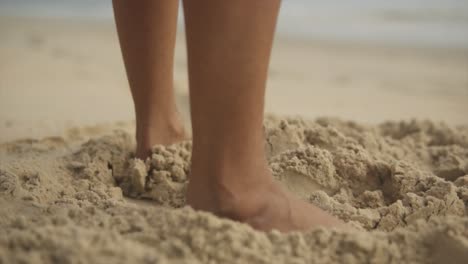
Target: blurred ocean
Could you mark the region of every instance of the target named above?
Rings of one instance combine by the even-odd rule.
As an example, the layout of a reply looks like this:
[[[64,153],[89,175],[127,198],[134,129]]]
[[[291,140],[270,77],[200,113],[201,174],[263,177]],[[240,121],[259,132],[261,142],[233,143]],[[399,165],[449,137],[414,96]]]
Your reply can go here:
[[[283,0],[278,27],[278,34],[294,37],[330,40],[357,41],[390,43],[400,45],[450,47],[457,47],[468,48],[468,0],[345,0]],[[11,15],[49,17],[64,17],[88,19],[112,19],[112,9],[110,1],[96,0],[0,0],[0,15]]]

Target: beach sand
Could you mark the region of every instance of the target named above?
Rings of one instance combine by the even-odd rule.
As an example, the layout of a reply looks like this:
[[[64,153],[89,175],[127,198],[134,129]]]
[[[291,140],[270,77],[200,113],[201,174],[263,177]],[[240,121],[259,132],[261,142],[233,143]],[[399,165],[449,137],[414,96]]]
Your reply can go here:
[[[273,51],[266,97],[266,112],[284,115],[298,115],[310,118],[328,116],[374,124],[387,120],[429,119],[436,122],[442,121],[451,125],[468,124],[468,48],[461,50],[400,47],[319,40],[309,41],[290,39],[278,35]],[[103,21],[82,21],[0,17],[0,111],[0,142],[27,137],[39,138],[59,134],[66,129],[72,127],[133,120],[133,108],[113,22]],[[176,96],[182,113],[188,118],[188,101],[185,47],[183,33],[177,39],[175,66],[175,82]]]
[[[300,41],[278,37],[274,51],[267,96],[267,117],[264,123],[269,164],[276,179],[297,195],[348,222],[352,228],[340,230],[318,228],[307,231],[282,234],[276,231],[258,232],[246,225],[185,207],[184,191],[188,180],[191,141],[166,147],[155,146],[151,157],[144,161],[132,159],[134,143],[132,106],[113,26],[110,22],[0,18],[0,225],[0,263],[296,263],[466,263],[468,255],[468,51],[395,47],[321,41]],[[179,105],[188,124],[187,82],[183,37],[177,44],[176,67],[176,91]]]

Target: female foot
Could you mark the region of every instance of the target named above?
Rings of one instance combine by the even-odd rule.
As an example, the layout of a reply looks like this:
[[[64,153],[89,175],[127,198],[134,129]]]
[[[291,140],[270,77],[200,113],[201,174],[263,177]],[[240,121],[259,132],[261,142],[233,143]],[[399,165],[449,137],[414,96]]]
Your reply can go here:
[[[267,231],[274,229],[284,232],[299,230],[305,230],[320,226],[325,227],[338,227],[344,225],[340,220],[321,209],[309,203],[299,199],[287,191],[277,182],[273,178],[267,168],[263,170],[255,172],[263,175],[257,180],[251,181],[240,188],[228,180],[221,182],[214,180],[217,176],[212,178],[204,176],[205,181],[198,181],[201,175],[191,175],[191,179],[197,179],[190,182],[187,194],[187,203],[195,209],[207,211],[219,216],[246,223],[258,230]],[[234,176],[236,168],[230,168],[229,173]],[[229,178],[231,176],[225,175],[224,179]]]

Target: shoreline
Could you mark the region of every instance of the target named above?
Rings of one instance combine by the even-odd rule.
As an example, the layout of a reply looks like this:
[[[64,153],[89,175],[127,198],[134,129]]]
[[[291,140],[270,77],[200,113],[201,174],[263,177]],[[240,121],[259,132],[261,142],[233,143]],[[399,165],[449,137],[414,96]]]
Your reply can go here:
[[[377,40],[330,37],[307,36],[282,32],[276,31],[275,41],[281,42],[300,43],[307,45],[323,45],[339,47],[371,48],[388,49],[396,49],[413,50],[417,52],[430,52],[451,53],[468,53],[468,46],[463,47],[460,45],[435,45],[422,43],[412,43],[401,41],[389,41]],[[0,20],[4,20],[2,22],[15,20],[17,21],[29,23],[35,22],[44,23],[52,23],[61,22],[69,24],[110,26],[114,27],[114,20],[106,17],[50,17],[42,16],[20,15],[8,15],[0,14]],[[179,23],[178,28],[178,38],[183,38],[185,34],[184,26]]]

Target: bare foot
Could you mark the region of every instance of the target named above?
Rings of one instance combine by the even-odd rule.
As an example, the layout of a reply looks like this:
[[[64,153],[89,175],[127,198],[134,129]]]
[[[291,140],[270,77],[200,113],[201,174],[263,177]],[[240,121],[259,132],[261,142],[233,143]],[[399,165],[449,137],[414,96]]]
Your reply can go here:
[[[196,180],[190,182],[187,194],[187,203],[195,209],[211,212],[219,216],[228,218],[249,224],[256,229],[264,231],[268,231],[274,229],[284,232],[296,230],[305,230],[319,226],[328,227],[335,227],[345,225],[341,221],[323,210],[311,204],[301,200],[281,187],[279,183],[273,179],[268,169],[260,173],[264,174],[260,181],[245,184],[242,188],[238,188],[231,184],[215,183],[214,181],[198,182],[198,174],[193,176]]]
[[[170,118],[156,118],[149,122],[137,121],[136,138],[137,145],[136,148],[136,157],[143,160],[147,158],[151,151],[151,147],[158,144],[164,145],[168,145],[176,143],[187,139],[188,135],[183,125],[178,113],[176,113]]]

